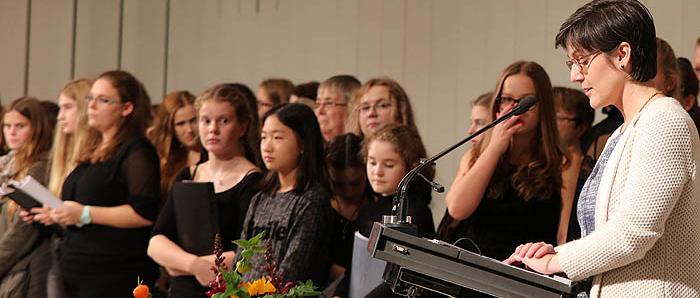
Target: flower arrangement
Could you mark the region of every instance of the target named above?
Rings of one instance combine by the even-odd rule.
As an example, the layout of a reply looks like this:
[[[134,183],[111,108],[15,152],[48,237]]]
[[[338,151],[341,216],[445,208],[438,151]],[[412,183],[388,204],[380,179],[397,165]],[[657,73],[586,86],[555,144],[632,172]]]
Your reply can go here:
[[[215,262],[216,266],[212,268],[215,274],[215,279],[209,283],[210,290],[205,293],[209,298],[226,298],[230,297],[241,298],[249,298],[253,297],[274,298],[310,297],[319,295],[311,280],[300,283],[285,280],[274,259],[270,242],[264,246],[261,241],[263,232],[248,240],[237,240],[233,242],[241,248],[240,259],[235,266],[235,270],[229,270],[224,263],[225,259],[223,255],[220,237],[217,233],[215,240]],[[265,269],[266,275],[258,279],[246,281],[243,276],[251,270],[251,260],[254,255],[265,253]]]

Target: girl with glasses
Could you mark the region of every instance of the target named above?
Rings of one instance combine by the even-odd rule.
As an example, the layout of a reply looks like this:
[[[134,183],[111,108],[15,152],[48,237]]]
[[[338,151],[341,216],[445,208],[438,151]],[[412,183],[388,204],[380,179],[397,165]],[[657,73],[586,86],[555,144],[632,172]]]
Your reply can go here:
[[[490,102],[489,122],[507,113],[516,106],[515,101],[531,95],[537,97],[537,104],[524,114],[510,118],[486,133],[482,141],[474,145],[468,152],[446,197],[448,213],[457,220],[464,220],[457,230],[455,238],[467,237],[474,241],[483,255],[496,259],[506,259],[512,252],[512,247],[522,242],[539,241],[556,242],[558,234],[565,230],[566,223],[560,222],[561,214],[567,212],[563,207],[568,204],[561,197],[563,152],[558,143],[554,106],[552,98],[552,87],[548,76],[542,67],[534,62],[519,61],[508,66],[502,73]]]
[[[404,124],[416,128],[411,105],[408,96],[402,87],[396,82],[389,78],[375,78],[364,83],[356,93],[351,105],[353,108],[347,122],[347,131],[351,132],[364,138],[372,133],[389,124]]]
[[[160,184],[159,160],[154,147],[144,136],[147,118],[150,111],[150,100],[142,84],[129,73],[122,71],[109,71],[100,75],[93,84],[88,96],[87,125],[90,129],[85,141],[81,144],[77,167],[66,177],[61,193],[63,206],[50,211],[52,220],[66,227],[61,247],[60,262],[65,297],[125,297],[130,295],[134,285],[134,276],[139,277],[151,286],[157,275],[157,267],[145,254],[151,227],[158,210]]]

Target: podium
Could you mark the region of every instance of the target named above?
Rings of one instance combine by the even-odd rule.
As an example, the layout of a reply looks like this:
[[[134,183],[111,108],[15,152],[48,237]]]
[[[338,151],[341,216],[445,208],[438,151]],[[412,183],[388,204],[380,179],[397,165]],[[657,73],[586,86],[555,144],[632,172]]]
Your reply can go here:
[[[500,261],[479,255],[441,241],[416,237],[385,226],[380,223],[375,223],[369,240],[368,249],[374,258],[385,260],[388,264],[383,277],[395,293],[410,297],[425,289],[453,297],[465,297],[470,289],[498,297],[574,297],[573,281],[557,276],[548,276],[505,264]]]

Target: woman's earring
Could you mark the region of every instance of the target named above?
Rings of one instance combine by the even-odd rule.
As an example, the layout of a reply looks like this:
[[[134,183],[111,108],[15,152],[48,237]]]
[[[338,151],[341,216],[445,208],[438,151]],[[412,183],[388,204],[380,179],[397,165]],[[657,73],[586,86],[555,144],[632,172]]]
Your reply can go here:
[[[621,64],[620,67],[620,69],[624,69],[624,64]]]

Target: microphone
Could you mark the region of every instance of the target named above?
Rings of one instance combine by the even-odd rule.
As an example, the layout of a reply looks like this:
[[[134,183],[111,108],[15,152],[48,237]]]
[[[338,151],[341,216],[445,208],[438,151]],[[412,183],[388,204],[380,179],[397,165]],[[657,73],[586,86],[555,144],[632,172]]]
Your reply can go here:
[[[537,99],[534,95],[530,95],[520,100],[518,105],[513,109],[515,117],[516,116],[520,115],[526,112],[536,103]]]
[[[384,216],[384,223],[389,227],[411,234],[416,235],[417,231],[416,227],[408,221],[408,204],[407,193],[410,183],[417,177],[421,177],[425,180],[428,180],[420,173],[429,166],[434,165],[435,161],[459,147],[472,139],[513,116],[522,115],[536,104],[537,99],[533,94],[520,100],[517,106],[508,113],[493,121],[457,143],[429,158],[421,161],[418,165],[409,171],[401,180],[397,188],[397,194],[394,198],[392,210],[393,215]],[[435,191],[445,190],[440,184],[428,182]]]

